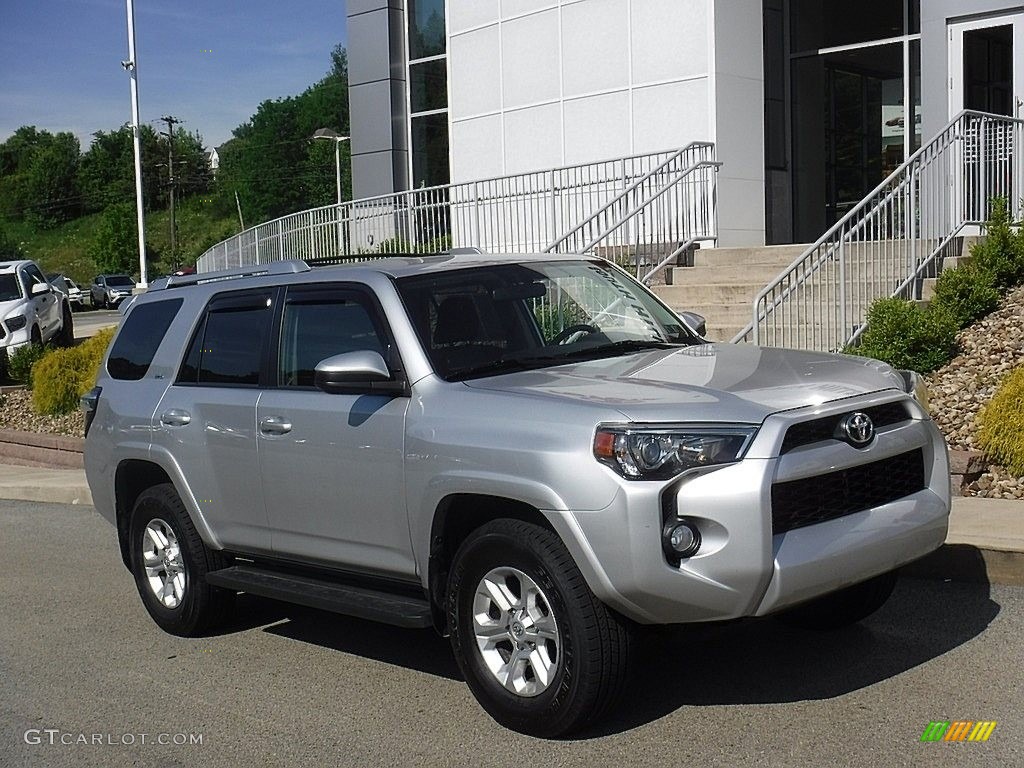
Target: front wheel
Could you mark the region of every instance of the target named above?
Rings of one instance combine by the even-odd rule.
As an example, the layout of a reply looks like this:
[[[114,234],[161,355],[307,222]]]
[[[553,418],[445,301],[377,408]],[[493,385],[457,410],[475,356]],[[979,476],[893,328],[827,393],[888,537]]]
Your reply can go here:
[[[781,621],[799,628],[824,631],[840,629],[858,622],[874,613],[883,606],[893,592],[897,579],[897,571],[891,571],[833,593],[826,595],[777,615]]]
[[[630,632],[626,622],[601,603],[590,590],[564,545],[555,534],[536,525],[516,520],[496,520],[472,532],[457,552],[448,583],[447,613],[453,651],[469,687],[484,709],[501,725],[535,736],[556,738],[597,720],[610,708],[621,692],[627,676]]]
[[[140,495],[134,507],[130,530],[131,569],[145,607],[154,621],[168,633],[183,636],[199,636],[223,622],[230,613],[235,594],[206,584],[206,573],[227,566],[223,554],[207,549],[196,531],[181,500],[172,485],[164,484],[149,488]]]

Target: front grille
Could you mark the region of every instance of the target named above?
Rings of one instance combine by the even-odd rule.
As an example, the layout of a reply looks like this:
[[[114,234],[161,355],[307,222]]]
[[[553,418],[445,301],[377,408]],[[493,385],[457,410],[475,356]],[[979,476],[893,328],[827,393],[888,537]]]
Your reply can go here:
[[[800,446],[832,439],[837,439],[836,434],[840,423],[848,414],[860,411],[870,417],[876,428],[888,426],[909,420],[911,418],[904,403],[897,401],[867,408],[854,410],[793,425],[787,430],[780,453],[784,454]]]
[[[918,449],[886,459],[842,470],[798,480],[777,483],[772,486],[772,510],[773,532],[777,534],[835,519],[897,500],[926,488],[923,449]]]

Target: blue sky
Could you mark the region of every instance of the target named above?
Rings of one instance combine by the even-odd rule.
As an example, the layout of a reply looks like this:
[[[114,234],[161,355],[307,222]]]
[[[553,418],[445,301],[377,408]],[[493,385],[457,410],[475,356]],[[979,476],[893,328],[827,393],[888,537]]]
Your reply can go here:
[[[327,73],[332,46],[347,42],[344,0],[134,0],[141,122],[151,122],[168,113],[184,120],[183,128],[201,133],[207,146],[217,146],[231,137],[231,130],[249,117],[261,101],[297,94]],[[23,124],[53,131],[71,131],[79,137],[84,152],[94,131],[115,129],[131,118],[129,78],[119,63],[128,56],[125,0],[0,0],[0,143]]]

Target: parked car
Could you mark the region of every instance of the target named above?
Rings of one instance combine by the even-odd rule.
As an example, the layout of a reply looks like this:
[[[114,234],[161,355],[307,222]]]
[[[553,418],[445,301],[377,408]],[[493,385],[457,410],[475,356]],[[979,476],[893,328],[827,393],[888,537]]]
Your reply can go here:
[[[83,297],[81,289],[74,281],[62,274],[59,273],[47,274],[47,279],[54,287],[65,295],[71,308],[81,310],[84,305]]]
[[[946,443],[928,415],[918,377],[866,358],[708,342],[624,271],[602,259],[548,254],[515,258],[462,254],[391,259],[313,270],[297,261],[160,281],[129,305],[86,406],[85,466],[96,509],[115,526],[121,553],[152,620],[169,633],[194,637],[223,622],[239,590],[406,627],[431,627],[448,636],[467,684],[488,713],[510,728],[545,737],[567,734],[607,712],[626,680],[630,642],[638,627],[777,615],[803,628],[837,628],[865,619],[890,597],[899,567],[936,549],[945,539],[951,502]],[[664,663],[700,664],[685,648]]]
[[[56,289],[48,282],[37,264],[29,260],[0,262],[0,353],[9,355],[17,348],[30,343],[41,344],[52,342],[68,345],[74,340],[72,313],[65,295]]]
[[[134,279],[128,275],[97,275],[90,286],[90,299],[93,306],[105,309],[117,307],[119,303],[132,294],[136,284]]]

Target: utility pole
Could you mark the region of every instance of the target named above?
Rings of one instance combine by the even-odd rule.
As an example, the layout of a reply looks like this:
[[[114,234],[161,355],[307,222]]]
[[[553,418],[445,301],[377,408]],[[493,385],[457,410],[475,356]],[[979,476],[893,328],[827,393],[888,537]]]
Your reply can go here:
[[[173,148],[174,134],[174,125],[182,122],[172,116],[162,116],[161,120],[167,123],[168,153],[170,224],[170,238],[171,260],[172,265],[176,271],[179,266],[176,253],[176,229],[175,206],[175,184]]]
[[[145,244],[141,152],[141,141],[139,119],[139,110],[133,0],[126,0],[129,59],[122,61],[122,67],[130,74],[130,88],[131,94],[133,143],[134,157],[138,239],[140,274],[139,288],[143,289],[147,288],[147,267],[145,257]]]

